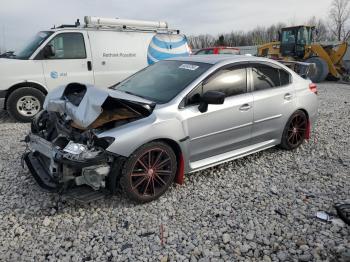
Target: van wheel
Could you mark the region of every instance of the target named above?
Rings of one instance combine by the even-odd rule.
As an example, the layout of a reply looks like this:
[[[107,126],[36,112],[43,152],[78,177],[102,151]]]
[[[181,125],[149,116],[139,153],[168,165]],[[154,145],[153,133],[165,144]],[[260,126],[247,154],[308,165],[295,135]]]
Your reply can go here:
[[[300,110],[298,110],[290,117],[284,129],[281,141],[280,147],[287,150],[292,150],[300,146],[303,142],[305,138],[307,126],[307,122],[308,120],[304,112]]]
[[[7,100],[7,109],[10,115],[15,119],[21,122],[30,122],[33,117],[39,112],[41,111],[44,102],[45,96],[42,92],[34,88],[30,87],[24,87],[16,90],[12,92],[9,96]]]
[[[175,154],[171,147],[164,143],[160,142],[152,142],[138,148],[125,162],[120,180],[121,187],[124,192],[130,199],[140,203],[148,202],[156,199],[162,195],[169,187],[172,183],[175,177],[177,169],[177,163]]]

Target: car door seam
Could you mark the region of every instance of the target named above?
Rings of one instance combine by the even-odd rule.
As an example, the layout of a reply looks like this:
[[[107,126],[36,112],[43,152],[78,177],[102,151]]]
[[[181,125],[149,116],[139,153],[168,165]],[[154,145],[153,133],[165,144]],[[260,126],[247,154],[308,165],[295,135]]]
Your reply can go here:
[[[279,118],[283,115],[281,114],[277,114],[279,115],[276,115],[269,117],[257,120],[254,121],[254,123],[259,123],[270,120],[274,119]]]
[[[251,122],[244,124],[230,128],[222,130],[216,132],[212,132],[212,133],[196,137],[191,139],[190,141],[192,141],[203,138],[208,137],[214,135],[215,135],[226,132],[241,128],[246,127],[253,124],[254,123]]]

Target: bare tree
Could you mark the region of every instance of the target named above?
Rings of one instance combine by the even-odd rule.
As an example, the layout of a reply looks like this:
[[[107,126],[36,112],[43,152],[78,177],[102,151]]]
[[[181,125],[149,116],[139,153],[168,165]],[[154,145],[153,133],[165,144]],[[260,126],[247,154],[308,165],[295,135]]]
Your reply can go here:
[[[350,27],[347,22],[350,22],[350,4],[349,0],[333,0],[330,11],[329,16],[331,24],[331,28],[330,29],[332,33],[337,39],[339,41],[346,41],[349,39],[350,35]]]
[[[193,49],[199,49],[207,47],[211,47],[216,45],[229,46],[246,46],[259,45],[274,41],[279,41],[279,34],[282,28],[286,27],[286,23],[277,23],[267,27],[258,26],[252,30],[246,32],[242,31],[233,31],[230,33],[226,33],[220,34],[215,37],[211,35],[207,34],[206,35],[190,36],[188,37],[189,43]],[[330,34],[324,21],[315,17],[311,17],[306,23],[305,25],[316,26],[317,30],[315,41],[324,41],[331,40]]]
[[[306,23],[306,25],[311,26],[315,26],[316,28],[316,35],[314,36],[314,40],[315,42],[326,41],[331,40],[332,37],[329,34],[326,23],[321,19],[319,19],[314,16],[313,15]]]
[[[190,45],[193,49],[197,49],[214,46],[215,42],[215,38],[211,35],[207,34],[206,35],[190,36],[189,35],[188,40]]]

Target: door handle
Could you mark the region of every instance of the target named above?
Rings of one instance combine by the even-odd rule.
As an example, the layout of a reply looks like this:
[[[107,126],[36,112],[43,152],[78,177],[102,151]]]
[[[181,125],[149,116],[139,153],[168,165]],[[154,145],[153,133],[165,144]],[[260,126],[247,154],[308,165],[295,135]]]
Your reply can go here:
[[[92,69],[92,65],[91,61],[87,61],[87,65],[88,71],[91,71]]]
[[[290,101],[292,99],[292,95],[289,93],[288,93],[284,95],[284,99],[288,101]]]
[[[252,107],[248,104],[244,104],[238,109],[241,111],[247,111]]]

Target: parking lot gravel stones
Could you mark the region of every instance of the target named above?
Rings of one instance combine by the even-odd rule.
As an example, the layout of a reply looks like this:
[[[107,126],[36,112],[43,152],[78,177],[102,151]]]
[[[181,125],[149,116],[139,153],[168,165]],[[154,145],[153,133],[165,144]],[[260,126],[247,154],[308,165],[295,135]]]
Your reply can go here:
[[[5,112],[0,112],[0,190],[0,261],[213,261],[350,261],[350,227],[340,223],[326,223],[316,219],[315,213],[322,210],[334,213],[333,203],[350,201],[350,143],[349,139],[350,121],[350,86],[327,82],[319,85],[320,108],[318,121],[310,141],[293,152],[274,148],[186,176],[184,186],[175,185],[163,196],[156,201],[142,205],[132,203],[119,194],[110,198],[83,205],[67,200],[60,202],[56,194],[41,192],[26,168],[21,168],[21,156],[26,147],[22,140],[29,129],[29,125],[17,123],[9,118]]]

